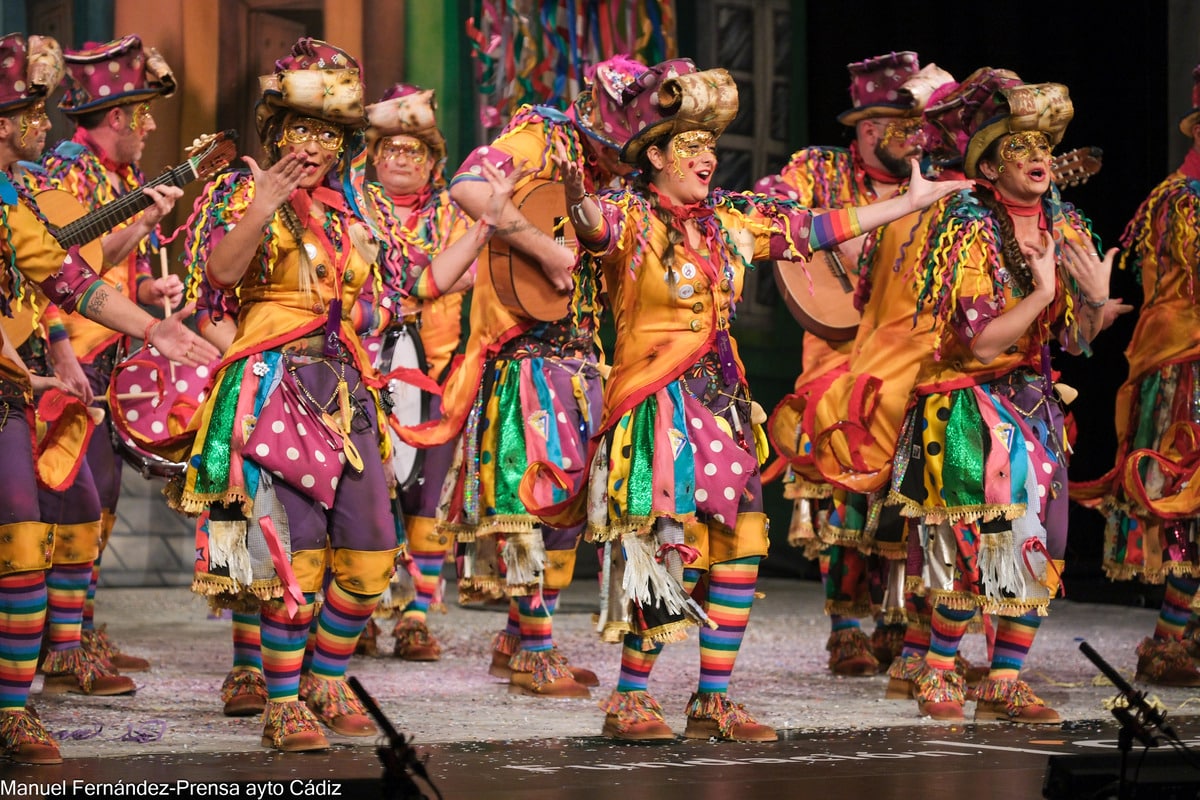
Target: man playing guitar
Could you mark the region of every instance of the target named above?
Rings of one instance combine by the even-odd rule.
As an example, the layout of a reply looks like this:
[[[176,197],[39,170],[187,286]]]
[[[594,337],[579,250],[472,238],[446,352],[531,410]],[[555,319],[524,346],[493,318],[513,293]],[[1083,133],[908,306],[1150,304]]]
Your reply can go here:
[[[879,202],[906,191],[911,157],[920,157],[920,107],[912,94],[901,90],[905,82],[919,74],[918,54],[905,50],[850,64],[852,108],[839,115],[839,121],[855,130],[849,148],[810,147],[797,151],[779,174],[761,178],[755,190],[792,199],[805,206],[830,209]],[[870,642],[856,619],[870,612],[873,604],[867,592],[867,558],[856,549],[826,542],[827,526],[832,490],[815,469],[804,475],[790,467],[785,478],[784,494],[796,502],[788,541],[804,547],[808,556],[819,559],[831,623],[829,668],[833,673],[851,676],[873,675],[892,658],[883,625]],[[795,274],[796,293],[791,294],[789,306],[802,312],[801,320],[819,320],[831,303],[850,308],[861,264],[868,260],[879,233],[874,232],[839,245],[837,261],[845,272],[842,282],[832,282],[829,294],[814,296],[806,275],[794,265],[779,265]],[[808,392],[815,398],[834,376],[845,370],[853,341],[853,326],[843,331],[810,322],[802,340],[802,369],[794,387],[797,395]],[[826,266],[818,258],[807,269],[814,274]],[[903,624],[885,626],[897,630],[896,641],[903,633]],[[812,506],[820,508],[813,520]]]
[[[130,34],[118,40],[65,54],[67,71],[66,90],[58,107],[78,125],[72,138],[61,142],[43,158],[44,188],[63,190],[89,209],[114,200],[130,192],[144,192],[155,201],[138,216],[101,238],[105,265],[101,276],[111,287],[133,301],[151,307],[176,306],[182,298],[182,282],[175,276],[154,278],[152,267],[159,248],[158,225],[183,192],[173,185],[145,187],[146,179],[138,164],[147,137],[156,127],[149,110],[152,99],[174,93],[174,74],[154,48],[144,49],[139,37]],[[73,313],[64,317],[72,345],[98,398],[105,394],[124,336]],[[97,483],[102,508],[101,555],[112,531],[120,490],[121,458],[106,430],[90,439],[87,459]],[[118,670],[138,671],[150,668],[147,660],[122,653],[110,643],[104,630],[95,628],[92,616],[100,559],[98,555],[90,575],[83,575],[62,590],[87,595],[82,604],[84,647],[109,659]]]

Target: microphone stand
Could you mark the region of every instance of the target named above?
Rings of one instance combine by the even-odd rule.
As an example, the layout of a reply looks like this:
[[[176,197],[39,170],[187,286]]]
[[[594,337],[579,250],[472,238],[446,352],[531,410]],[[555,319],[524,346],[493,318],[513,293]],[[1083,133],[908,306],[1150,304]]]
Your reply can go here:
[[[372,717],[383,730],[389,743],[377,747],[377,753],[385,769],[383,779],[383,800],[429,800],[409,772],[420,778],[432,789],[437,800],[442,800],[442,795],[432,781],[426,769],[424,760],[420,759],[409,745],[404,735],[397,731],[379,707],[355,677],[348,677],[347,683]]]
[[[1114,705],[1111,712],[1121,725],[1118,737],[1118,745],[1120,753],[1119,798],[1127,798],[1126,776],[1129,756],[1135,739],[1147,748],[1160,746],[1163,737],[1175,743],[1179,739],[1165,719],[1166,715],[1146,701],[1144,692],[1137,691],[1085,641],[1080,643],[1080,649],[1084,654],[1117,689],[1126,702],[1125,706]],[[1159,736],[1155,731],[1161,731],[1164,737]]]

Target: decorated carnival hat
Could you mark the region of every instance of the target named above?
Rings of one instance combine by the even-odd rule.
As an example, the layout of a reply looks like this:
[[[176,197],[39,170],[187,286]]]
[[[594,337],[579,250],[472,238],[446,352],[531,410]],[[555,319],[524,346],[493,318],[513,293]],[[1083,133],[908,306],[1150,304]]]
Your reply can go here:
[[[256,108],[256,125],[260,137],[265,137],[269,121],[282,112],[292,111],[309,117],[355,129],[365,128],[368,124],[363,104],[364,88],[359,63],[344,50],[320,40],[304,37],[294,44],[289,55],[275,62],[275,72],[259,78],[262,96]]]
[[[57,41],[50,37],[33,35],[26,38],[18,33],[11,33],[0,37],[0,111],[9,112],[43,99],[55,89],[62,79],[65,70],[62,51]]]
[[[635,165],[644,149],[662,136],[673,136],[687,131],[704,130],[720,136],[738,114],[738,93],[736,84],[728,72],[720,68],[697,71],[689,59],[677,59],[656,64],[637,83],[643,88],[627,105],[625,111],[634,132],[620,152],[621,161]]]
[[[1022,81],[1016,73],[1008,70],[984,67],[976,70],[956,86],[939,89],[932,95],[923,112],[928,150],[933,158],[943,165],[961,162],[966,151],[972,117],[983,99],[1000,87],[1020,85]]]
[[[1193,86],[1191,98],[1192,100],[1192,109],[1180,120],[1179,128],[1184,135],[1192,137],[1192,127],[1200,122],[1200,65],[1197,65],[1192,72]]]
[[[66,52],[65,59],[67,72],[65,90],[59,109],[72,116],[121,105],[147,101],[160,95],[166,97],[174,93],[176,83],[170,68],[155,48],[143,48],[141,38],[131,34],[117,40],[101,44],[90,43],[83,50]]]
[[[900,93],[904,83],[919,71],[918,55],[911,50],[891,53],[847,65],[851,78],[849,90],[853,107],[837,116],[843,125],[852,126],[861,120],[877,117],[913,116],[912,96]]]
[[[1073,106],[1066,86],[1055,83],[1026,84],[1009,71],[985,68],[982,75],[974,74],[963,83],[972,89],[962,97],[962,106],[957,112],[967,140],[963,158],[963,172],[969,178],[978,178],[978,163],[991,144],[1006,134],[1028,131],[1041,131],[1047,135],[1052,145],[1059,143],[1073,115]]]
[[[630,104],[645,88],[639,81],[650,72],[650,68],[627,55],[621,54],[596,64],[587,76],[590,83],[586,90],[581,92],[568,112],[583,131],[603,144],[619,151],[634,133],[634,120],[625,112]]]
[[[366,135],[369,149],[373,149],[378,142],[384,138],[400,135],[412,136],[425,144],[435,165],[441,165],[446,157],[446,145],[444,137],[437,125],[436,112],[437,105],[434,91],[409,84],[397,83],[388,89],[380,101],[365,107],[369,126]]]

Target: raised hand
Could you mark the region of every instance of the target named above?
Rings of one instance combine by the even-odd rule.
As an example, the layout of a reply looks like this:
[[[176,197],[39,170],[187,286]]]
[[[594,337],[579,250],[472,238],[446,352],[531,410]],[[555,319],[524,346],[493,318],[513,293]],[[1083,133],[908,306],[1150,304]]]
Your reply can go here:
[[[530,171],[524,170],[507,175],[497,167],[486,160],[482,164],[482,175],[487,180],[492,192],[485,211],[481,218],[484,223],[495,227],[502,218],[504,209],[510,201],[516,184]]]
[[[268,169],[264,171],[251,156],[243,156],[243,160],[250,168],[255,187],[254,204],[263,204],[263,210],[272,213],[287,201],[309,171],[305,166],[303,155],[293,152],[285,155]]]
[[[1068,272],[1075,280],[1085,299],[1090,300],[1094,303],[1106,302],[1108,298],[1111,273],[1117,248],[1110,248],[1102,258],[1089,242],[1085,244],[1072,240],[1067,240],[1063,248],[1064,264]]]
[[[571,158],[560,141],[555,141],[555,152],[550,155],[560,178],[560,182],[564,183],[568,204],[578,203],[586,193],[584,173],[577,160]]]
[[[1021,251],[1030,267],[1034,278],[1034,292],[1039,293],[1044,297],[1053,298],[1056,289],[1057,269],[1056,255],[1053,240],[1046,231],[1041,231],[1038,242],[1034,244],[1021,244]]]
[[[912,158],[910,162],[910,178],[905,196],[909,200],[911,210],[916,211],[927,207],[944,196],[973,187],[973,182],[968,180],[930,181],[922,175],[918,159]]]

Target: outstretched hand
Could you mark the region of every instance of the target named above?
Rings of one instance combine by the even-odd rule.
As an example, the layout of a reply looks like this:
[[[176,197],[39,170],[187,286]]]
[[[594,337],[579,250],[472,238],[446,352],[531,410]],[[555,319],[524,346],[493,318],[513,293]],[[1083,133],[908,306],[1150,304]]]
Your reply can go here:
[[[918,158],[911,158],[910,163],[910,178],[907,191],[905,196],[909,199],[911,210],[915,211],[923,209],[945,196],[953,193],[973,188],[974,183],[969,180],[930,181],[921,172]]]
[[[192,366],[199,366],[208,364],[219,358],[221,353],[217,348],[184,326],[184,321],[195,312],[196,303],[192,302],[163,320],[151,329],[149,343],[170,360]]]

